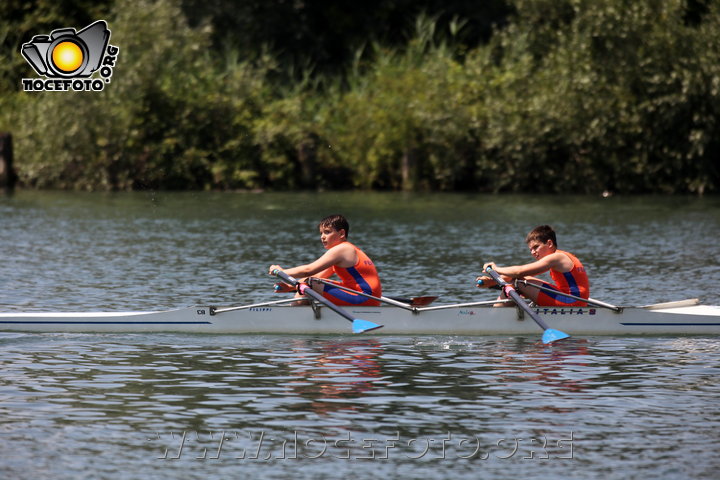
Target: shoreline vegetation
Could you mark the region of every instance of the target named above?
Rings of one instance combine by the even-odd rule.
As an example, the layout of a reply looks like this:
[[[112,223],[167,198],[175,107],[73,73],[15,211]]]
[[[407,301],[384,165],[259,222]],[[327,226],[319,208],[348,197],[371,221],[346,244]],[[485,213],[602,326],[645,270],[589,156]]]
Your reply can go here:
[[[478,7],[472,1],[360,3],[349,11],[339,11],[333,2],[246,1],[140,0],[133,2],[73,0],[61,11],[50,0],[9,1],[0,6],[0,132],[11,133],[19,188],[126,191],[133,190],[263,190],[328,189],[609,194],[720,194],[720,2],[712,0],[495,0]],[[101,92],[22,92],[22,78],[37,76],[20,55],[20,44],[60,27],[82,28],[98,19],[106,19],[119,52],[112,79]]]

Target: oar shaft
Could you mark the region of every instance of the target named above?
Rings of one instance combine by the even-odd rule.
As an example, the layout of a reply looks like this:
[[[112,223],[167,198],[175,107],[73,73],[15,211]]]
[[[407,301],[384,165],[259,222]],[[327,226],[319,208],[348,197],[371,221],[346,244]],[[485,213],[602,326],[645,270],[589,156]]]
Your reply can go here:
[[[348,292],[358,294],[365,297],[390,304],[405,309],[415,312],[429,311],[461,307],[484,306],[493,305],[499,303],[498,301],[488,301],[474,302],[427,307],[414,307],[405,303],[397,301],[387,297],[378,297],[340,285],[325,279],[315,278],[315,280],[327,285],[331,285]],[[509,302],[512,300],[502,300],[500,302]]]
[[[530,315],[531,318],[544,330],[548,330],[549,328],[547,324],[534,312],[532,310],[512,286],[508,286],[511,287],[504,290],[504,291],[508,297],[509,297],[523,310]]]
[[[502,288],[504,293],[516,303],[518,307],[525,311],[543,330],[549,330],[547,324],[533,311],[509,283],[505,282],[500,275],[496,271],[489,267],[485,270]]]
[[[324,284],[333,286],[347,292],[357,294],[367,298],[382,302],[402,308],[413,311],[415,310],[415,308],[407,304],[385,297],[377,297],[367,293],[349,288],[327,280],[320,278],[314,278],[314,280]]]
[[[344,310],[331,302],[327,301],[322,295],[316,292],[308,286],[306,286],[301,289],[301,293],[312,298],[326,306],[351,322],[355,321],[355,318]]]
[[[343,309],[333,304],[311,288],[304,285],[300,292],[304,295],[312,298],[331,309],[340,315],[352,322],[355,319]],[[298,286],[301,282],[293,277],[280,270],[276,270],[274,274],[287,283],[294,286]]]
[[[301,293],[314,299],[318,302],[326,306],[347,320],[354,324],[358,320],[347,312],[342,308],[334,304],[305,284],[302,284],[300,293]],[[285,282],[296,287],[302,283],[301,282],[283,271],[279,270],[275,270],[273,273]]]

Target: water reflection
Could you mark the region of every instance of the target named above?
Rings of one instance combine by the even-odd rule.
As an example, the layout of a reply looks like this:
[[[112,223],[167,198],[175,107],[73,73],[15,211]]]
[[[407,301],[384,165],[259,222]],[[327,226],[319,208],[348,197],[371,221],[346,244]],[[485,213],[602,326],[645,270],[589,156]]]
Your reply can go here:
[[[540,341],[536,342],[529,348],[524,344],[515,344],[513,348],[498,350],[499,365],[503,366],[499,375],[499,380],[511,383],[521,381],[532,382],[558,391],[579,392],[591,387],[592,376],[588,374],[589,341],[585,339],[570,338],[550,345],[543,345]]]
[[[310,407],[314,413],[325,415],[338,410],[356,410],[359,403],[354,401],[378,386],[382,377],[381,365],[378,360],[384,350],[379,340],[370,338],[350,341],[315,341],[293,341],[293,350],[296,354],[295,360],[290,367],[291,373],[295,378],[285,384],[291,393],[310,401]],[[310,349],[313,353],[307,354]]]
[[[262,459],[278,452],[297,434],[303,439],[353,439],[353,455],[361,456],[364,439],[374,438],[398,445],[392,465],[412,466],[426,440],[431,440],[430,455],[439,455],[446,438],[448,453],[466,454],[462,439],[481,439],[481,452],[508,455],[511,439],[573,438],[585,461],[598,465],[631,453],[639,465],[654,465],[671,448],[698,458],[720,425],[717,403],[720,350],[715,339],[651,339],[573,338],[546,347],[534,337],[328,337],[125,335],[9,335],[0,337],[0,420],[4,443],[15,460],[12,467],[0,468],[3,478],[16,478],[15,472],[33,468],[29,458],[45,458],[48,465],[71,457],[78,473],[95,457],[102,459],[107,478],[116,478],[128,458],[137,458],[144,467],[157,469],[157,459],[168,447],[176,457],[179,439],[187,437],[188,461],[217,456],[218,438],[227,438],[226,452],[256,452],[260,436],[264,438]],[[470,479],[484,454],[458,468]],[[620,436],[608,417],[622,420],[630,432]],[[435,476],[442,476],[442,463],[424,462]],[[203,468],[236,468],[238,463],[203,464]],[[315,473],[327,470],[329,463],[304,465]],[[567,449],[548,449],[553,458],[567,454]],[[120,452],[110,457],[102,452]]]

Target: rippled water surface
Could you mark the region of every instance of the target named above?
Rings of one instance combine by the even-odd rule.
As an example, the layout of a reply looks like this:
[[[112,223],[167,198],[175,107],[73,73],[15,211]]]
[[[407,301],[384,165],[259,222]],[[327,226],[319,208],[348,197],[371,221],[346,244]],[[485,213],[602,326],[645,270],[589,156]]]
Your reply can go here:
[[[533,337],[260,336],[43,334],[0,333],[0,479],[308,478],[717,478],[720,458],[715,451],[720,437],[720,339],[712,337],[574,338],[546,348]],[[720,200],[677,198],[496,197],[453,195],[343,194],[131,194],[113,195],[22,192],[0,200],[0,302],[4,311],[141,310],[203,304],[233,305],[274,298],[266,269],[272,262],[287,265],[309,261],[322,253],[314,224],[327,213],[343,212],[351,219],[351,239],[364,248],[379,266],[387,293],[439,295],[444,302],[486,299],[489,294],[471,287],[482,262],[515,263],[530,260],[522,237],[538,223],[551,223],[558,229],[560,246],[578,254],[590,272],[594,297],[617,304],[641,304],[699,296],[705,303],[720,304]]]

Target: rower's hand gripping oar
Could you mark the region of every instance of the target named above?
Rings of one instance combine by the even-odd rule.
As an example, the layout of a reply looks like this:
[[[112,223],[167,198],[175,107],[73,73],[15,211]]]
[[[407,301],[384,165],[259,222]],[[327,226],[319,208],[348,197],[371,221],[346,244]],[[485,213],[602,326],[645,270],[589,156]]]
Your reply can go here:
[[[272,273],[281,279],[286,283],[298,288],[299,292],[304,295],[312,298],[329,308],[352,323],[352,329],[353,333],[362,333],[381,328],[384,325],[379,325],[369,321],[355,318],[342,308],[334,304],[305,284],[290,276],[283,271],[275,269]]]
[[[504,281],[502,277],[494,270],[490,267],[486,267],[486,271],[502,289],[506,296],[514,301],[518,307],[524,310],[544,331],[542,338],[543,343],[548,344],[569,337],[569,335],[561,331],[549,328],[547,324],[534,312],[532,310],[517,292],[512,285]]]

